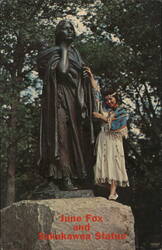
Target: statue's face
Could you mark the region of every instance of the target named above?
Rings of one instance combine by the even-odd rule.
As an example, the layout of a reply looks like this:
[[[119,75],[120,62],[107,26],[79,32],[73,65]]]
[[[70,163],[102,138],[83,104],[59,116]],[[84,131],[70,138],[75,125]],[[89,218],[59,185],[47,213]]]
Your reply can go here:
[[[60,43],[62,42],[66,42],[70,43],[74,40],[75,36],[75,32],[73,27],[71,23],[69,22],[64,22],[59,28],[57,32],[57,37]]]

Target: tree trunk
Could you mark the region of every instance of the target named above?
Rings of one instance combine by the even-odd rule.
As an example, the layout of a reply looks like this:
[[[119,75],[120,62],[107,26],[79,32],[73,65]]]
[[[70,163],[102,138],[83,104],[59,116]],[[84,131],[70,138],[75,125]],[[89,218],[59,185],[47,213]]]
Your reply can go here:
[[[12,204],[15,200],[15,175],[16,163],[17,147],[17,143],[16,136],[17,138],[16,131],[16,126],[17,120],[16,116],[17,108],[17,102],[15,98],[11,106],[11,116],[9,130],[10,128],[10,142],[8,150],[8,160],[7,179],[7,194],[6,205],[8,206]]]

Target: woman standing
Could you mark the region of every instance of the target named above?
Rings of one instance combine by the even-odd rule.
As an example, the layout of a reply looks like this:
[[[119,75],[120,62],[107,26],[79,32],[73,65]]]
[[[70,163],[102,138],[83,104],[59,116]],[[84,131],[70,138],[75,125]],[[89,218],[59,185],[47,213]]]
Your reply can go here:
[[[95,180],[95,184],[104,183],[110,184],[110,194],[108,198],[115,201],[118,197],[116,190],[117,186],[125,187],[129,185],[128,177],[126,171],[125,164],[125,160],[123,146],[123,137],[127,137],[127,123],[128,115],[126,111],[123,107],[119,105],[118,96],[116,92],[112,90],[108,90],[104,95],[104,101],[102,101],[102,97],[100,91],[100,89],[96,82],[90,69],[86,66],[85,70],[88,74],[91,81],[92,87],[95,93],[98,111],[93,113],[94,117],[95,117],[101,120],[101,130],[97,138],[96,145],[96,150],[97,158],[96,163],[94,167]]]

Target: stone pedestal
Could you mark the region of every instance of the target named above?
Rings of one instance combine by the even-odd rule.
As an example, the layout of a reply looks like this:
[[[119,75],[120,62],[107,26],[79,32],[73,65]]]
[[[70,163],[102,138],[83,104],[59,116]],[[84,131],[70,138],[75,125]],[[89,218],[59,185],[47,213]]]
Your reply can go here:
[[[100,197],[94,198],[57,199],[30,201],[23,201],[16,203],[9,207],[2,209],[2,249],[5,250],[84,250],[114,250],[118,249],[123,250],[135,250],[134,220],[131,209],[130,207]]]
[[[49,183],[44,182],[46,183],[44,183],[36,188],[28,198],[34,200],[50,199],[71,198],[88,197],[94,197],[94,194],[92,190],[90,189],[81,189],[70,191],[63,191],[58,188],[58,186],[51,182]]]

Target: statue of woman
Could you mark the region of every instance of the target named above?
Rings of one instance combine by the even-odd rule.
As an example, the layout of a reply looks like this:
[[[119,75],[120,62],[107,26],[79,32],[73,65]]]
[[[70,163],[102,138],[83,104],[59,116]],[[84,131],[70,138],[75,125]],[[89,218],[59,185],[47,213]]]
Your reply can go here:
[[[52,176],[56,179],[62,178],[63,182],[64,190],[72,190],[76,188],[71,181],[76,178],[81,179],[86,178],[87,174],[85,162],[85,143],[86,143],[84,134],[85,130],[83,126],[84,120],[88,121],[90,138],[89,143],[94,142],[93,133],[93,128],[91,119],[92,109],[92,96],[90,84],[85,83],[86,79],[83,75],[83,70],[84,64],[76,48],[71,45],[76,36],[74,28],[71,22],[63,20],[56,26],[56,44],[54,47],[43,50],[38,57],[38,67],[39,75],[43,80],[44,83],[42,97],[41,133],[40,140],[40,158],[39,165],[42,176],[48,177]]]

